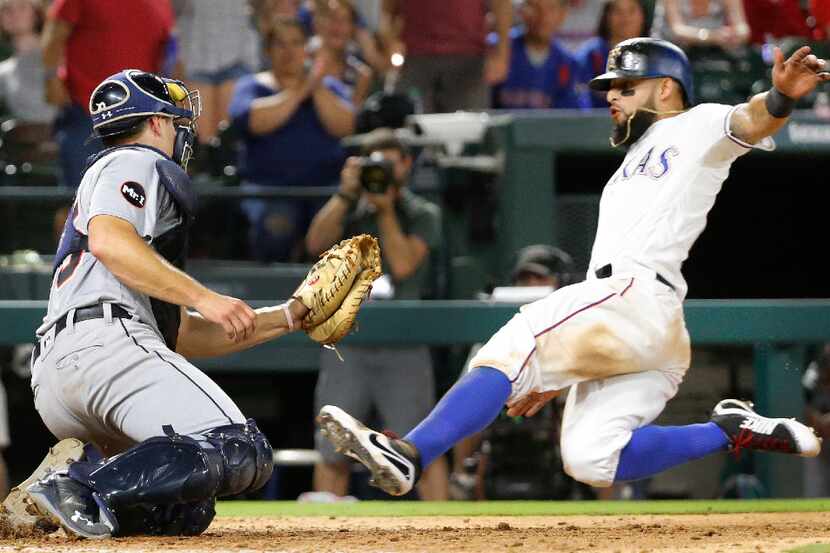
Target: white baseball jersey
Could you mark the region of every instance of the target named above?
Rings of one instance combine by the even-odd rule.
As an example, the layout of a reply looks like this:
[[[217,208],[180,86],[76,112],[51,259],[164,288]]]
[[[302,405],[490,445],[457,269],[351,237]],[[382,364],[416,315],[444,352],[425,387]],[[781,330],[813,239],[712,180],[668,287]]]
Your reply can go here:
[[[685,325],[682,300],[688,290],[680,271],[691,247],[704,228],[708,214],[733,161],[752,147],[731,137],[728,128],[734,107],[705,103],[686,112],[654,123],[629,151],[622,164],[605,187],[601,200],[598,229],[590,262],[588,280],[558,289],[547,297],[522,307],[470,360],[471,368],[486,366],[502,371],[512,382],[510,402],[533,392],[569,389],[561,432],[562,454],[566,472],[578,480],[599,487],[613,483],[621,449],[629,442],[632,431],[653,421],[676,392],[690,363],[690,341]],[[598,279],[594,272],[607,264],[613,265],[613,275]],[[674,289],[657,280],[656,273],[671,283]]]
[[[605,186],[600,203],[599,220],[587,278],[592,278],[596,270],[610,263],[616,272],[628,269],[646,268],[655,271],[674,285],[681,298],[685,297],[687,286],[681,272],[681,266],[696,239],[705,228],[707,215],[714,203],[733,161],[752,147],[729,135],[729,120],[735,107],[719,104],[702,104],[678,115],[655,122],[630,149],[620,167]]]
[[[114,216],[126,220],[134,226],[137,233],[149,243],[180,223],[181,217],[176,210],[171,196],[161,183],[154,163],[165,156],[148,148],[124,148],[104,156],[87,170],[80,184],[73,207],[74,218],[71,223],[77,231],[88,236],[88,226],[93,217],[100,215]],[[107,302],[120,304],[143,321],[156,326],[148,296],[124,286],[107,268],[88,252],[80,252],[67,257],[55,273],[51,287],[47,315],[37,332],[39,336],[57,320],[71,309]]]

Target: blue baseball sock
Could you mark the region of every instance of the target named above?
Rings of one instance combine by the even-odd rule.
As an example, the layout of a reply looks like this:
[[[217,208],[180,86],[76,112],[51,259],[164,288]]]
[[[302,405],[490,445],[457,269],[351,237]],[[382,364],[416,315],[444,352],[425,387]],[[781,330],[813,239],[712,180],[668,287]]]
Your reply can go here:
[[[654,475],[677,465],[727,449],[729,442],[728,436],[714,423],[710,422],[703,424],[697,424],[682,426],[664,426],[650,425],[634,430],[630,442],[622,449],[614,482],[621,482],[641,479]]]
[[[448,391],[425,419],[403,439],[415,445],[420,454],[422,467],[426,468],[431,462],[451,448],[458,441],[487,427],[498,415],[511,392],[512,386],[505,374],[491,367],[479,367],[467,374]]]

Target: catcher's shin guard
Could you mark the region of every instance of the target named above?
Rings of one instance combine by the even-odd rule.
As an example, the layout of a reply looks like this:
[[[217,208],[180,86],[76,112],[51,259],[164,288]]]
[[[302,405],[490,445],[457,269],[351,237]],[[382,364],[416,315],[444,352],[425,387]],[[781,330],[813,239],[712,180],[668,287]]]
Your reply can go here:
[[[203,501],[184,504],[160,505],[135,505],[117,509],[115,513],[118,523],[118,530],[112,535],[118,537],[144,535],[169,536],[194,536],[202,534],[209,526],[215,516],[215,497]]]
[[[273,468],[272,450],[266,438],[251,420],[244,424],[228,425],[214,429],[197,438],[175,434],[169,427],[165,428],[167,435],[146,440],[123,453],[99,463],[76,463],[70,466],[69,475],[74,479],[92,488],[109,508],[116,510],[137,504],[162,505],[203,502],[217,496],[233,495],[258,489],[269,479]]]

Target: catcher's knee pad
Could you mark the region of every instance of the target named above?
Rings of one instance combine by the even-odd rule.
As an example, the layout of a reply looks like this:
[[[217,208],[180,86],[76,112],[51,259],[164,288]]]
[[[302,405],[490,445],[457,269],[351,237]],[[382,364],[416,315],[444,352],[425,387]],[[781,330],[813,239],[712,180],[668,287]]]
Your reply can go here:
[[[234,424],[215,428],[203,434],[205,439],[219,451],[222,459],[224,471],[217,494],[219,496],[235,495],[260,489],[269,479],[273,470],[273,450],[265,435],[259,430],[253,420],[249,419],[246,424]]]

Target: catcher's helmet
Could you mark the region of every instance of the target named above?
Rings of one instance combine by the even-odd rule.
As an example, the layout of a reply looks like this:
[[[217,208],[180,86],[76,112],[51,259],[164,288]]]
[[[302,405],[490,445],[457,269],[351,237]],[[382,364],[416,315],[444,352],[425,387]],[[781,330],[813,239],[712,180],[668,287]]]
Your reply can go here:
[[[146,118],[156,115],[169,117],[176,120],[177,134],[174,150],[173,159],[185,168],[192,152],[192,146],[195,139],[195,122],[201,111],[201,103],[198,91],[189,91],[183,82],[158,76],[152,73],[134,69],[128,69],[110,76],[96,87],[90,97],[89,108],[92,119],[94,134],[98,137],[110,137],[128,133]]]
[[[609,53],[606,72],[592,79],[589,84],[591,90],[608,91],[614,79],[644,79],[666,77],[672,78],[680,84],[684,95],[684,102],[688,108],[694,101],[692,74],[689,61],[685,53],[677,46],[667,41],[653,38],[638,37],[626,40],[616,45]]]

